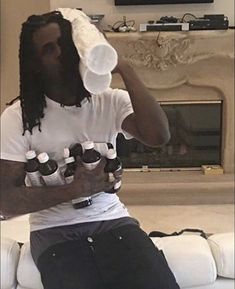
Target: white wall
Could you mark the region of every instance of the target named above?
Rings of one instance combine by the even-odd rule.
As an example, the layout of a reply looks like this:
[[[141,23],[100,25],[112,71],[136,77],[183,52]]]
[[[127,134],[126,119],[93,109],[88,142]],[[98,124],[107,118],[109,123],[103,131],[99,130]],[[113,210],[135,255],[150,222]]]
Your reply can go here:
[[[119,20],[122,20],[122,17],[125,16],[129,19],[134,19],[137,24],[136,28],[138,28],[140,23],[146,23],[147,20],[154,20],[158,19],[162,16],[169,16],[182,17],[184,13],[188,12],[194,14],[199,17],[203,16],[205,14],[223,14],[229,17],[230,25],[234,25],[234,0],[214,0],[214,3],[206,4],[191,4],[163,5],[157,5],[135,6],[114,6],[114,0],[50,0],[52,10],[60,7],[83,8],[83,11],[88,14],[105,14],[105,17],[102,22],[103,28],[107,28],[108,23],[110,25]]]
[[[0,52],[1,64],[1,98],[1,111],[6,107],[5,103],[19,95],[19,62],[18,58],[19,48],[19,36],[21,29],[21,25],[26,19],[29,15],[34,14],[40,14],[46,12],[50,9],[50,4],[49,0],[1,0],[1,8],[0,12],[1,18],[1,33],[0,46],[1,54]]]

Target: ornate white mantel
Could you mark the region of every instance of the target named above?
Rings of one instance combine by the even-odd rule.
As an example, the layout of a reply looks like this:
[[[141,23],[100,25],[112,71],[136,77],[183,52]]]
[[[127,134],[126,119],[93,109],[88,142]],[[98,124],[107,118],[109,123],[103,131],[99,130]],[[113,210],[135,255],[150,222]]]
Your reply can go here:
[[[180,32],[156,32],[134,33],[108,33],[107,36],[109,41],[117,50],[120,55],[131,63],[142,80],[159,101],[176,100],[223,100],[223,149],[223,165],[225,172],[229,173],[234,172],[234,84],[234,33],[231,29],[226,31],[202,31]],[[112,83],[113,87],[125,87],[120,78],[114,76]]]
[[[107,37],[110,42],[117,50],[120,56],[129,61],[145,84],[158,101],[197,100],[223,100],[223,108],[222,163],[225,172],[223,175],[207,176],[198,171],[190,172],[139,172],[125,172],[122,189],[119,194],[124,203],[137,205],[188,204],[217,204],[234,202],[234,30],[225,31],[211,31],[169,32],[119,33],[106,33]],[[113,75],[112,87],[124,88],[124,84],[119,76]]]

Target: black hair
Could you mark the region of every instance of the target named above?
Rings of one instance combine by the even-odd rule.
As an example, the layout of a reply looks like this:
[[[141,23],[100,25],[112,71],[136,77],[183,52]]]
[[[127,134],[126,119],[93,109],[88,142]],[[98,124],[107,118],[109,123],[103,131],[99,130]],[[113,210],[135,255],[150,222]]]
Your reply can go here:
[[[65,76],[74,80],[77,86],[72,88],[77,100],[75,105],[80,106],[83,98],[79,92],[78,86],[83,86],[83,84],[79,72],[79,64],[80,58],[72,38],[72,27],[70,22],[64,18],[60,12],[56,11],[41,15],[33,15],[28,18],[27,21],[22,24],[22,28],[20,38],[19,63],[20,65],[20,95],[9,103],[10,106],[16,99],[20,99],[22,112],[23,130],[23,136],[27,129],[32,134],[33,129],[36,125],[41,132],[41,120],[44,116],[44,109],[46,105],[44,85],[37,60],[35,48],[33,41],[33,36],[36,30],[50,23],[56,23],[59,25],[61,32],[61,37],[59,45],[61,46],[61,60],[66,72]],[[85,97],[89,99],[90,95],[86,93]]]

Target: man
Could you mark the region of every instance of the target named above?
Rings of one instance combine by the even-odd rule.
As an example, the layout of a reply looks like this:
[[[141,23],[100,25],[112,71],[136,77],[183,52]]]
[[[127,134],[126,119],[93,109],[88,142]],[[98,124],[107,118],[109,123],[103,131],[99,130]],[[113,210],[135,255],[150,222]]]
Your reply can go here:
[[[114,72],[120,74],[128,91],[109,89],[100,95],[90,95],[85,89],[78,71],[79,57],[73,42],[70,22],[64,19],[58,11],[38,16],[32,15],[23,25],[20,40],[20,99],[4,111],[1,121],[2,127],[1,164],[2,171],[1,198],[1,214],[7,217],[30,213],[30,236],[32,256],[41,274],[44,289],[174,289],[179,288],[161,252],[157,250],[145,232],[141,230],[136,220],[130,217],[127,210],[116,195],[105,193],[119,180],[118,175],[114,182],[109,182],[108,176],[104,171],[104,158],[93,171],[88,171],[80,165],[76,171],[74,180],[71,184],[59,186],[41,187],[24,187],[24,178],[25,153],[29,150],[34,150],[38,153],[46,152],[61,165],[63,161],[63,149],[73,143],[89,140],[96,142],[111,142],[115,148],[116,133],[121,132],[127,137],[132,136],[150,146],[160,146],[169,140],[168,120],[159,105],[149,93],[127,62],[120,60]],[[77,210],[72,207],[72,199],[92,195],[92,205]]]

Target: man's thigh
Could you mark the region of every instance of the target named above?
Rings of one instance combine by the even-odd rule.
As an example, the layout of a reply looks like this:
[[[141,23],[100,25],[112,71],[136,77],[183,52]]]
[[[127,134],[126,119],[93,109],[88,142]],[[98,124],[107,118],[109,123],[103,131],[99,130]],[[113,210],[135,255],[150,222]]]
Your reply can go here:
[[[157,249],[146,233],[137,226],[125,226],[114,230],[106,237],[104,242],[101,238],[93,238],[94,248],[93,253],[98,269],[102,277],[106,289],[118,289],[122,288],[129,289],[179,289],[173,274],[172,273],[169,268],[163,253]]]
[[[77,241],[69,241],[53,246],[43,253],[39,260],[39,269],[41,273],[44,289],[179,289],[174,277],[168,266],[163,254],[156,248],[145,232],[144,232],[137,226],[123,226],[98,235],[92,235]]]
[[[78,240],[74,241],[68,241],[54,245],[49,248],[39,257],[38,262],[38,268],[41,274],[41,277],[44,289],[104,289],[101,283],[101,279],[97,270],[97,266],[94,262],[90,246],[85,241]]]

